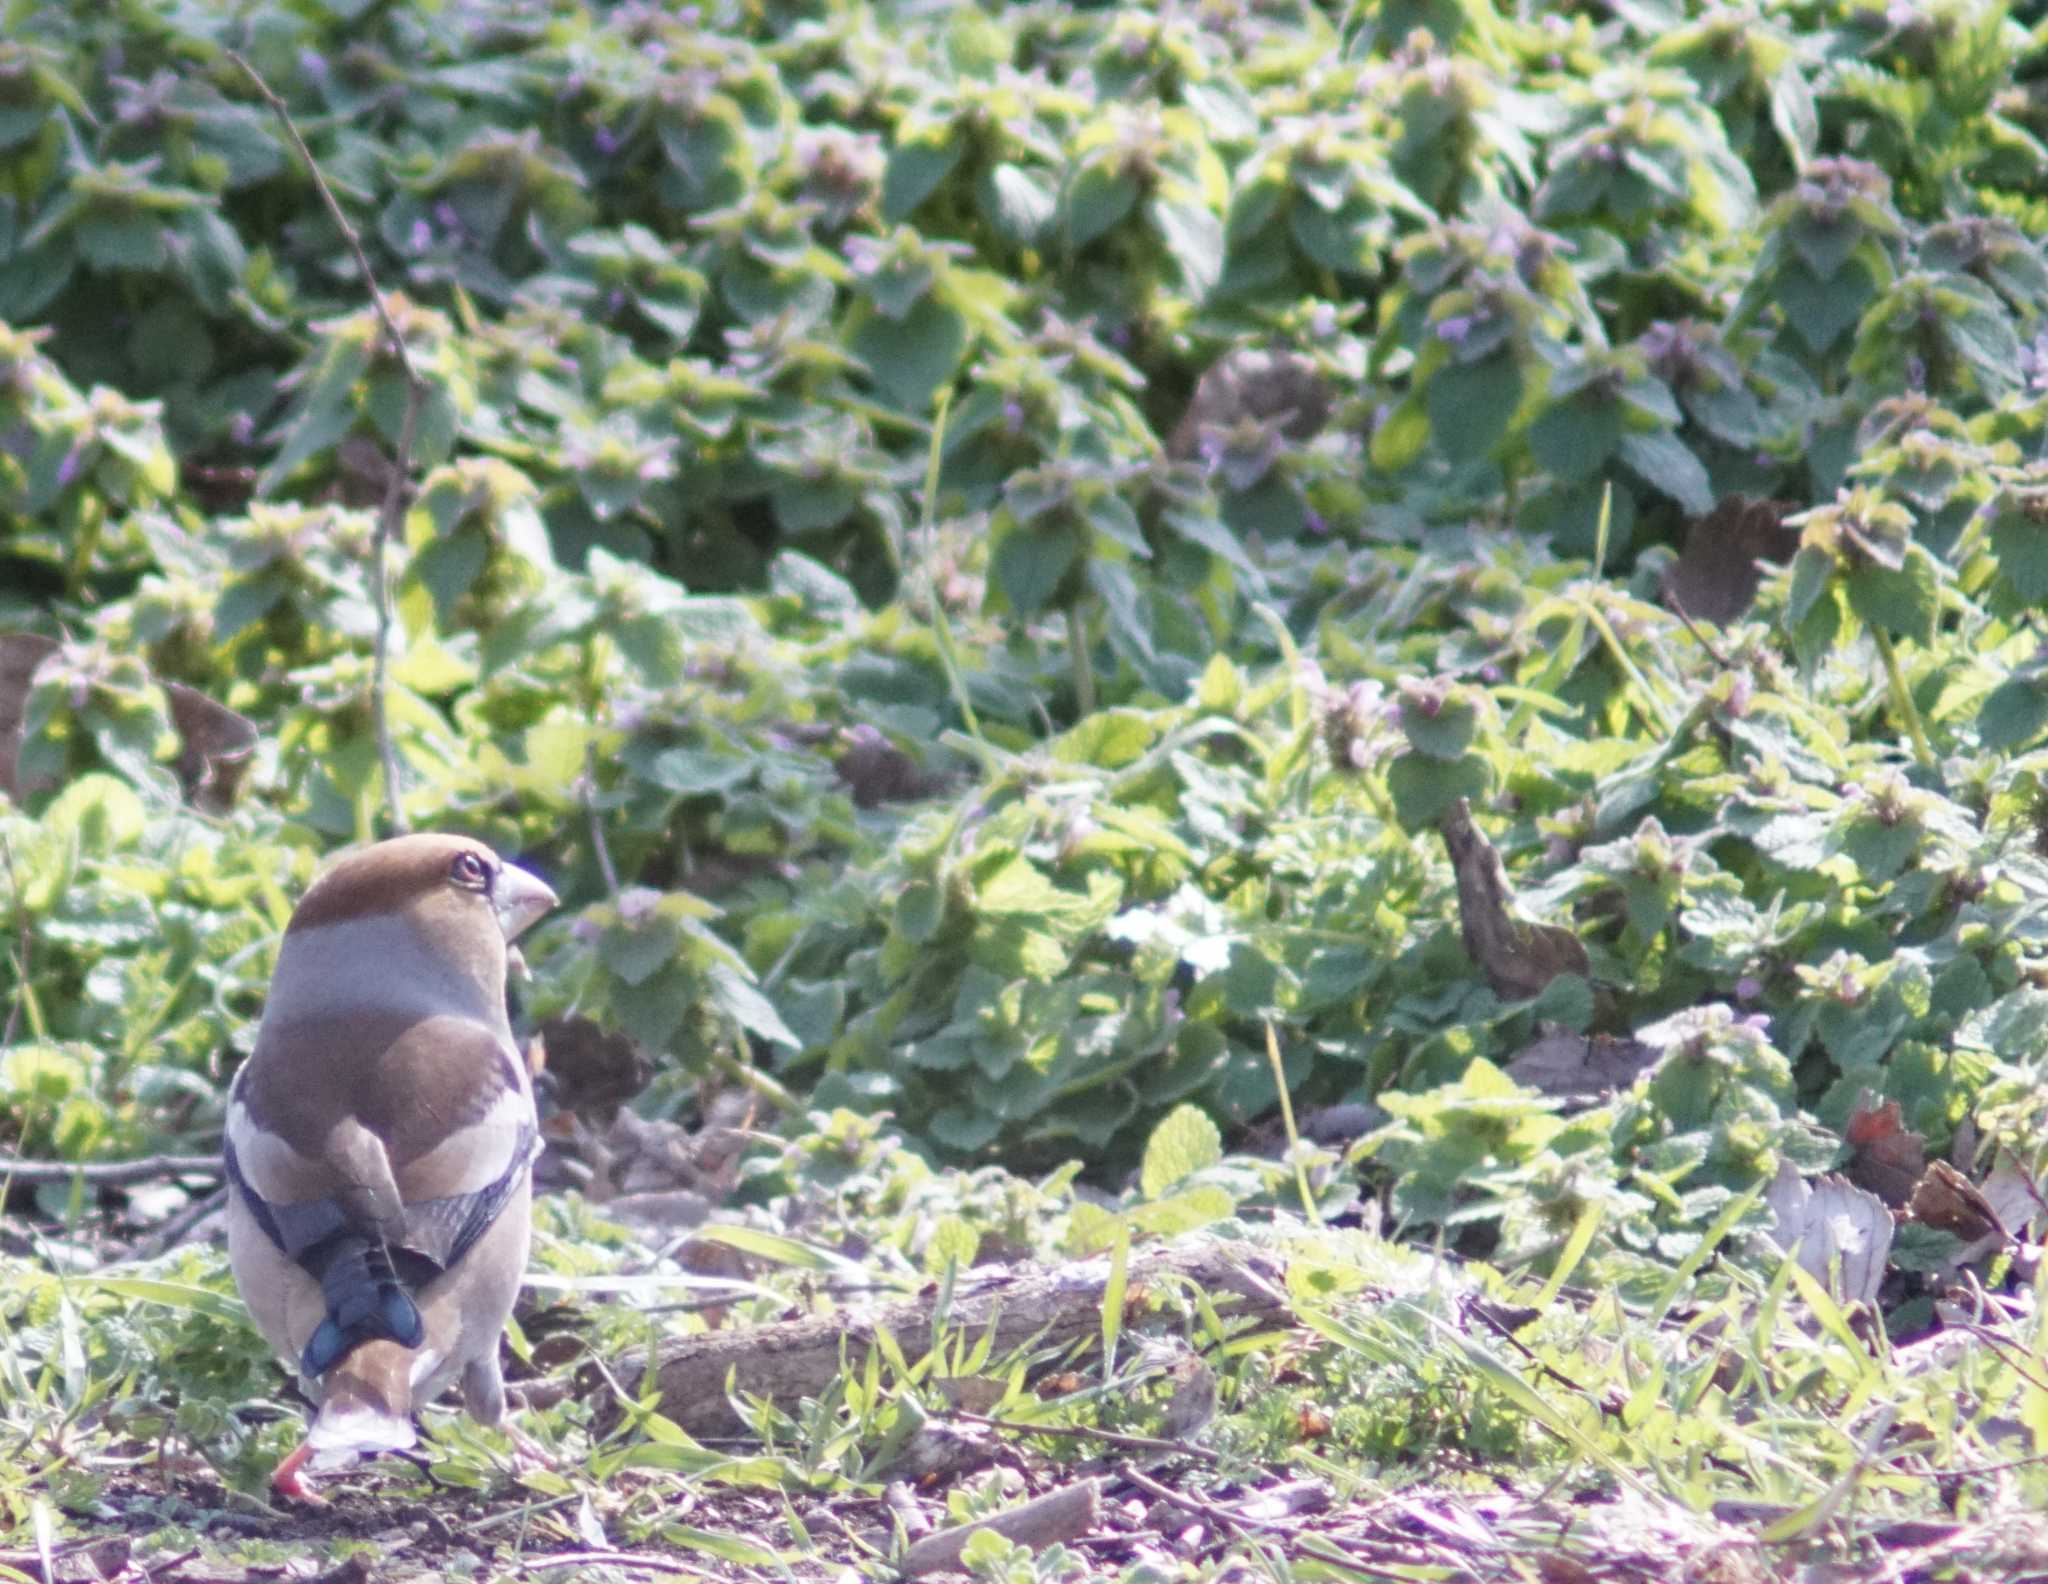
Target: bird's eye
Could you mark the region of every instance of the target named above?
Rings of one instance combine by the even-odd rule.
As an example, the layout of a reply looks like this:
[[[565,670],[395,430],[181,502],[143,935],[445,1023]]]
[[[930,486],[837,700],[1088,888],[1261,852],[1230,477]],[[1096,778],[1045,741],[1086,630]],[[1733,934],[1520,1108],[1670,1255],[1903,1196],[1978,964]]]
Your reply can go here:
[[[457,854],[450,864],[450,879],[454,884],[471,889],[483,890],[487,888],[490,872],[484,860],[474,853],[466,851]]]

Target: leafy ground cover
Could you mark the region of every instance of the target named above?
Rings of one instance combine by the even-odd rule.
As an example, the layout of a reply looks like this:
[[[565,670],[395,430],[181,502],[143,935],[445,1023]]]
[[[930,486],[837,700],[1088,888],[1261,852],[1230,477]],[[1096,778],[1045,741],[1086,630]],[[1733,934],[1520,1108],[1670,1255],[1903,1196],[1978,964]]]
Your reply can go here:
[[[887,1571],[917,1537],[1064,1483],[1101,1480],[1090,1532],[1035,1554],[982,1538],[970,1560],[999,1576],[1762,1577],[1836,1566],[1933,1578],[2042,1571],[2043,1342],[2036,1293],[2048,1029],[2048,738],[2043,23],[2019,6],[1794,4],[1025,6],[421,4],[66,6],[15,4],[0,49],[0,1140],[16,1162],[0,1216],[0,1417],[18,1454],[0,1474],[1,1568],[206,1577],[361,1549],[395,1570]],[[563,1117],[519,1358],[555,1470],[513,1469],[457,1424],[432,1468],[371,1473],[332,1515],[278,1517],[255,1494],[293,1424],[203,1229],[225,1082],[252,1036],[278,930],[321,856],[397,823],[470,829],[549,875],[566,907],[535,936],[522,1009],[547,1046]],[[928,1349],[876,1341],[819,1393],[739,1401],[739,1438],[693,1433],[627,1366],[667,1337],[928,1295]],[[1101,1270],[1087,1342],[1004,1349],[949,1318],[961,1292],[1028,1257]],[[1172,1239],[1258,1250],[1280,1309],[1248,1323],[1181,1283],[1130,1286],[1132,1263]]]

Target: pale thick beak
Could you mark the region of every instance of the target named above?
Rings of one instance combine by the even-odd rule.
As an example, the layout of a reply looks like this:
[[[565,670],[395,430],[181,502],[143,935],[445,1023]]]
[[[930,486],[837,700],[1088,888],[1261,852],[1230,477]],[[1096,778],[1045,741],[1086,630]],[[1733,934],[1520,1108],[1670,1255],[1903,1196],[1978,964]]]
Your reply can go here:
[[[508,863],[501,868],[492,891],[492,902],[507,943],[517,939],[524,930],[556,906],[559,899],[550,887],[529,872]]]

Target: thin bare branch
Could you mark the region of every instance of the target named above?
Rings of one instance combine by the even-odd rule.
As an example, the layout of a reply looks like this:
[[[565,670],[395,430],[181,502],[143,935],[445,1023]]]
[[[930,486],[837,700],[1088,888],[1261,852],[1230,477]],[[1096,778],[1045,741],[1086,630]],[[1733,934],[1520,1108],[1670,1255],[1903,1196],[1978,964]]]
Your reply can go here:
[[[427,389],[387,300],[378,283],[356,228],[350,223],[284,101],[247,58],[232,50],[227,53],[279,120],[309,174],[324,205],[354,259],[387,342],[401,368],[406,386],[406,401],[395,452],[386,476],[369,571],[376,620],[372,682],[372,711],[384,781],[387,818],[394,835],[410,829],[402,804],[398,762],[389,729],[387,698],[391,610],[387,562],[389,546],[402,541],[403,516],[408,496],[414,442]]]
[[[1094,1527],[1099,1517],[1102,1482],[1091,1478],[1054,1491],[976,1522],[943,1530],[912,1544],[897,1564],[901,1576],[911,1579],[932,1572],[964,1571],[960,1556],[974,1534],[985,1529],[1037,1551],[1056,1543],[1078,1539]]]
[[[225,1205],[228,1192],[227,1185],[223,1184],[212,1193],[187,1205],[144,1238],[125,1256],[128,1261],[139,1262],[154,1259],[181,1243],[197,1226]]]
[[[214,1155],[159,1155],[131,1160],[76,1163],[24,1160],[0,1153],[0,1180],[25,1184],[66,1183],[78,1178],[94,1186],[118,1186],[198,1174],[218,1179],[224,1172],[221,1158]]]
[[[1034,1423],[1023,1421],[998,1419],[955,1409],[938,1416],[1016,1434],[1085,1439],[1128,1450],[1160,1452],[1210,1463],[1221,1461],[1217,1454],[1184,1440],[1159,1438],[1109,1431],[1091,1427]]]

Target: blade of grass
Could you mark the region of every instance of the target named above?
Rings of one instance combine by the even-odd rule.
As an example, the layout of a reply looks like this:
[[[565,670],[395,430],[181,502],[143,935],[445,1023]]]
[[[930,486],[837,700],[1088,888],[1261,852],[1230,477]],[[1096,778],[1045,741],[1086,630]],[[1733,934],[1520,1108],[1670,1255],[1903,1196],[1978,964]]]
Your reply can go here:
[[[1266,1047],[1273,1074],[1297,1189],[1305,1218],[1313,1227],[1321,1228],[1322,1222],[1301,1156],[1299,1135],[1273,1023],[1269,1018],[1264,1025]]]
[[[1129,1229],[1120,1225],[1116,1244],[1111,1253],[1111,1265],[1102,1300],[1102,1330],[1104,1359],[1103,1374],[1106,1381],[1114,1376],[1117,1346],[1121,1332],[1128,1275]]]

